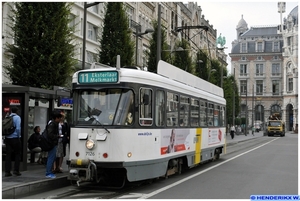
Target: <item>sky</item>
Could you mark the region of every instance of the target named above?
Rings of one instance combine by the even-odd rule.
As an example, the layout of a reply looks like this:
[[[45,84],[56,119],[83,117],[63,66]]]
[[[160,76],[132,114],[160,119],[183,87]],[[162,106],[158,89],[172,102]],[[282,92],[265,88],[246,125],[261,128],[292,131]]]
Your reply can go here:
[[[198,0],[196,5],[201,6],[203,16],[205,20],[209,20],[209,24],[214,26],[212,27],[217,30],[217,38],[220,34],[226,38],[225,51],[227,55],[227,61],[228,65],[227,67],[229,74],[231,69],[231,61],[229,55],[228,55],[231,51],[232,46],[231,44],[236,38],[236,27],[243,14],[243,18],[247,23],[249,28],[253,26],[272,25],[278,25],[281,23],[277,5],[278,1],[230,1]],[[283,18],[288,16],[289,13],[298,5],[298,1],[281,1],[286,3],[286,8],[285,13],[281,14]]]

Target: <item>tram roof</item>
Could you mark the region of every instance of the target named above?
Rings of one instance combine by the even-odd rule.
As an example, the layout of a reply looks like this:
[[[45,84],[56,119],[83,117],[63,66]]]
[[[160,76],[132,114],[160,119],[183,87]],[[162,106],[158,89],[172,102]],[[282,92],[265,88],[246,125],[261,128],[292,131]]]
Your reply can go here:
[[[151,72],[129,68],[122,68],[118,69],[120,72],[120,82],[132,82],[151,85],[169,89],[172,90],[197,96],[199,90],[203,91],[201,93],[204,97],[211,98],[218,102],[224,102],[223,89],[215,85],[204,80],[189,73],[180,69],[179,68],[161,60],[158,64],[157,74]],[[105,66],[100,65],[99,68],[87,69],[76,72],[73,76],[73,83],[77,83],[78,77],[78,73],[83,71],[87,72],[88,71],[102,70],[116,70],[115,67],[111,67]]]

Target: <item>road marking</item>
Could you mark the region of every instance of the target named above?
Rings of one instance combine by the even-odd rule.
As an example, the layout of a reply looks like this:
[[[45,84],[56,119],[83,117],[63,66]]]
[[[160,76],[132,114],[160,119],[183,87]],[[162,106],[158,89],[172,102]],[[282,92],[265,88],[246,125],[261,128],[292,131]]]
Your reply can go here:
[[[153,193],[145,194],[137,199],[147,199],[155,195],[171,188],[184,182],[202,174],[206,172],[224,164],[228,162],[246,154],[264,146],[280,138],[278,137],[266,143],[252,149],[242,153],[225,161],[222,162],[211,167],[199,172],[195,174],[178,181],[174,183],[157,190],[152,192]]]
[[[137,198],[142,196],[145,194],[137,193],[131,193],[127,195],[124,195],[117,198],[120,199],[125,199],[128,198],[126,199],[131,198]]]

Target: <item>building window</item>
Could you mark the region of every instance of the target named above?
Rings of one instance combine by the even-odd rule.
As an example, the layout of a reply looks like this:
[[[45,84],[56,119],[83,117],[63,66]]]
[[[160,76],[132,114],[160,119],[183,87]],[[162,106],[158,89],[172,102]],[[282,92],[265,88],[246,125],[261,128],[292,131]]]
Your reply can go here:
[[[241,53],[247,53],[247,43],[241,43]]]
[[[240,64],[240,76],[247,76],[247,64]]]
[[[280,84],[279,80],[273,80],[272,83],[272,94],[275,95],[279,95],[279,88]]]
[[[247,80],[241,80],[240,83],[240,90],[241,94],[246,94],[247,90]]]
[[[257,80],[256,83],[256,95],[262,95],[263,93],[263,81],[261,80]]]
[[[274,43],[273,41],[273,52],[280,52],[280,42],[279,41],[275,41]]]
[[[256,76],[263,76],[264,72],[264,68],[263,64],[256,64]]]
[[[134,16],[134,9],[130,6],[127,5],[126,10],[126,14],[128,18],[129,23],[129,27],[132,27],[132,24],[131,24],[133,16]]]
[[[87,51],[86,50],[87,54],[87,62],[91,63],[96,62],[97,62],[97,54]]]
[[[279,76],[281,74],[280,69],[280,64],[278,63],[273,63],[272,66],[272,76]]]
[[[288,78],[288,90],[286,91],[292,92],[293,90],[293,78]]]
[[[257,42],[256,45],[256,52],[263,52],[263,42]]]
[[[86,9],[97,14],[99,13],[99,8],[98,10],[99,6],[97,3],[96,5],[92,6]]]
[[[281,111],[281,107],[278,105],[275,105],[271,106],[271,114],[276,113],[280,113]]]
[[[69,27],[75,30],[76,24],[76,16],[74,14],[70,14],[69,19],[70,17]]]
[[[87,38],[94,41],[97,41],[98,27],[90,23],[88,23],[88,32],[87,36],[88,34]]]

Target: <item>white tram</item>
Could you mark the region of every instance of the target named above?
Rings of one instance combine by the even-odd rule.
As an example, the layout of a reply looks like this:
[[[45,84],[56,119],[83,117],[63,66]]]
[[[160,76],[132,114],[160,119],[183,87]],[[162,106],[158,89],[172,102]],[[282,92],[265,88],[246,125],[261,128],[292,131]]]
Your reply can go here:
[[[73,125],[71,129],[70,146],[70,158],[67,162],[69,166],[68,180],[77,181],[78,187],[80,182],[94,182],[116,187],[123,187],[126,181],[130,182],[151,179],[178,173],[186,168],[190,168],[209,160],[218,159],[225,145],[225,108],[226,102],[223,96],[223,89],[201,79],[163,61],[159,61],[157,74],[137,69],[129,68],[111,67],[98,64],[93,64],[91,69],[78,71],[73,76],[72,86],[73,96]]]

